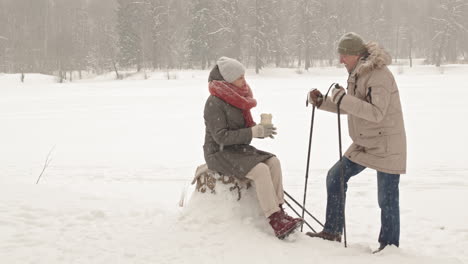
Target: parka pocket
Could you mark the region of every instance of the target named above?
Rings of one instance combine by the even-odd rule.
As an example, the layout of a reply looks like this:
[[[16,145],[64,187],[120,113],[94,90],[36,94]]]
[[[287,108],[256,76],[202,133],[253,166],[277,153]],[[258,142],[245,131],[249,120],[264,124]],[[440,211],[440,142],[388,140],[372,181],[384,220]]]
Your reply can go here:
[[[382,155],[388,152],[388,139],[386,135],[382,135],[380,134],[373,136],[367,136],[360,134],[357,141],[355,143],[360,146],[364,147],[364,151],[370,154],[377,155]]]
[[[394,134],[386,136],[387,138],[387,152],[392,155],[404,153],[406,152],[406,138],[404,134],[400,133],[398,134]]]

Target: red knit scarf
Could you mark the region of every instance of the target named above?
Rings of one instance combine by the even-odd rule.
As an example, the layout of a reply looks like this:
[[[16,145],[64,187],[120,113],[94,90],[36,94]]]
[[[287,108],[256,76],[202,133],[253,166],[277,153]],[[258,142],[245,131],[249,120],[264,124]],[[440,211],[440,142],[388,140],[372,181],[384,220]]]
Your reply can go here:
[[[214,80],[209,83],[209,90],[210,94],[215,96],[219,98],[229,104],[242,110],[243,115],[245,122],[246,127],[251,127],[255,125],[251,114],[250,109],[257,105],[257,101],[253,98],[253,94],[248,84],[240,88],[230,83],[223,81],[216,81]]]

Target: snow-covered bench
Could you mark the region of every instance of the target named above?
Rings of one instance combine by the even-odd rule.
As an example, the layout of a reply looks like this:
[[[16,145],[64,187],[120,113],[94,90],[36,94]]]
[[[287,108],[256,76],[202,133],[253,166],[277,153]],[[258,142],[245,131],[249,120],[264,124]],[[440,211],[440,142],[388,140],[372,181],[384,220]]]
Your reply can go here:
[[[243,180],[236,178],[238,177],[227,175],[223,175],[215,171],[208,169],[206,164],[199,165],[196,170],[194,178],[191,185],[196,184],[196,191],[203,193],[210,192],[208,193],[216,194],[216,184],[223,184],[227,186],[231,192],[236,191],[237,195],[237,200],[241,200],[243,191],[247,190],[252,187],[251,180],[247,179]]]
[[[185,209],[183,214],[185,218],[195,221],[201,221],[204,223],[245,223],[253,221],[267,230],[269,229],[268,224],[265,220],[256,195],[255,186],[251,180],[240,180],[234,176],[222,175],[219,173],[208,169],[207,165],[204,164],[197,167],[192,183],[195,187],[188,200],[186,206],[183,202]]]

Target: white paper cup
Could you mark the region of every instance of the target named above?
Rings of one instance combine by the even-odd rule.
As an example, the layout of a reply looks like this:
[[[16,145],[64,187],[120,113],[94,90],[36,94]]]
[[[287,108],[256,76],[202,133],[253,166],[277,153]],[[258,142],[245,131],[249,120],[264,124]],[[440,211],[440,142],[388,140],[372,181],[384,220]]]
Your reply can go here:
[[[261,116],[261,122],[259,122],[263,125],[271,125],[272,123],[272,114],[264,113],[262,113]]]

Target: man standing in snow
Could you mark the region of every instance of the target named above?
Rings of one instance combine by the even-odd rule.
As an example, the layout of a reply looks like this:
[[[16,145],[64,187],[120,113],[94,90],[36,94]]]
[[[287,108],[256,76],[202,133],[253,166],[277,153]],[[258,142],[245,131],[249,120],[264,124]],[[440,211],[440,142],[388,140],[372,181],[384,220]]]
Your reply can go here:
[[[379,251],[389,245],[399,246],[400,224],[399,201],[399,184],[400,174],[406,173],[406,136],[398,88],[391,72],[387,67],[391,62],[391,56],[374,42],[365,44],[361,37],[355,33],[351,32],[342,36],[339,42],[338,51],[340,58],[340,63],[344,64],[349,74],[347,89],[337,85],[332,91],[332,95],[324,100],[321,93],[315,89],[308,93],[309,102],[315,105],[318,109],[336,113],[339,104],[341,114],[347,114],[349,134],[353,142],[342,158],[328,171],[327,180],[327,197],[326,222],[323,231],[316,233],[307,233],[307,235],[333,241],[341,241],[344,218],[341,188],[341,167],[343,167],[345,193],[348,180],[368,167],[377,171],[378,191],[378,203],[381,210],[381,226],[379,238]]]

